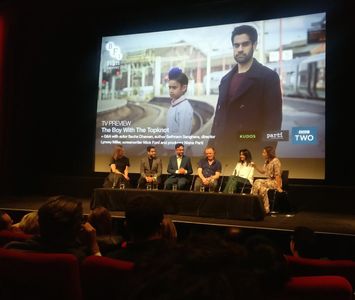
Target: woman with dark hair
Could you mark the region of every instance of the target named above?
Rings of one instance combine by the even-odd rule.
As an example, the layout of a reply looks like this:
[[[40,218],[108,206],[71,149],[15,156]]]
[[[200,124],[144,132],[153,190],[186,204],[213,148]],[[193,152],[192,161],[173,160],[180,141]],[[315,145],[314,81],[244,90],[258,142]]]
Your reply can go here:
[[[264,206],[265,213],[267,214],[270,212],[268,195],[267,193],[269,189],[275,189],[280,192],[282,192],[281,167],[281,161],[276,157],[274,148],[271,146],[265,146],[262,152],[262,155],[265,160],[262,170],[253,163],[252,164],[257,171],[262,174],[266,174],[266,179],[256,179],[252,187],[251,193],[254,195],[259,195],[262,197]]]
[[[128,175],[128,168],[130,165],[129,159],[124,155],[124,149],[122,145],[117,145],[115,148],[111,158],[110,164],[110,174],[106,178],[103,187],[108,188],[114,188],[118,187],[122,184],[128,188],[130,179]]]
[[[232,176],[230,176],[226,185],[223,192],[230,193],[234,193],[240,188],[242,193],[246,189],[250,189],[253,183],[254,177],[254,168],[251,163],[252,159],[252,155],[248,149],[241,149],[239,152],[239,159],[233,172]]]

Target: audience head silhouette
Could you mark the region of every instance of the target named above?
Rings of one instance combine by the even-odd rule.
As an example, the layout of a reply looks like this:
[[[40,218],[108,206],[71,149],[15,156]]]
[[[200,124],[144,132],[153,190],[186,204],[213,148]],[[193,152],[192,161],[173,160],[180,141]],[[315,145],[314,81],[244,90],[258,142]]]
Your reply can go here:
[[[132,240],[145,240],[155,238],[161,238],[161,233],[162,223],[164,216],[163,211],[163,207],[157,199],[147,195],[148,196],[138,196],[128,201],[126,208],[125,214],[126,220],[126,224],[127,228]]]
[[[319,255],[317,247],[316,237],[314,231],[310,228],[302,226],[300,226],[295,228],[290,242],[290,248],[293,255],[305,258],[319,258]]]
[[[281,292],[286,283],[289,279],[290,275],[288,271],[287,262],[281,250],[268,238],[262,235],[253,235],[246,239],[245,244],[248,255],[248,264],[257,276],[259,278],[260,288],[263,294],[269,297],[265,299],[274,299],[279,292]]]
[[[183,299],[228,300],[243,299],[254,300],[266,299],[261,292],[258,276],[254,272],[247,264],[247,255],[245,247],[234,243],[227,242],[215,233],[209,232],[202,234],[196,234],[192,235],[181,244],[160,256],[159,260],[155,261],[143,269],[137,269],[137,283],[131,299],[150,299],[161,300],[165,299],[174,300]]]
[[[82,204],[77,199],[66,196],[58,196],[50,198],[44,205],[42,205],[38,211],[40,230],[40,234],[42,238],[51,244],[66,245],[74,242],[78,236],[81,228],[83,211]]]
[[[96,234],[99,235],[110,235],[112,232],[112,218],[111,214],[107,208],[103,207],[98,207],[94,209],[91,212],[88,217],[88,221],[96,230]]]
[[[13,222],[13,221],[10,215],[3,211],[0,211],[0,230],[11,230]]]

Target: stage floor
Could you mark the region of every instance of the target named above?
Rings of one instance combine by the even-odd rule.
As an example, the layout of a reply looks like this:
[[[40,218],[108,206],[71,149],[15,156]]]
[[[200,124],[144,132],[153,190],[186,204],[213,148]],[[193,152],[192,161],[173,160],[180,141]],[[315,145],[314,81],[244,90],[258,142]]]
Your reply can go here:
[[[355,238],[355,218],[353,214],[337,214],[309,211],[301,211],[290,214],[279,214],[267,216],[261,221],[251,221],[228,219],[205,218],[199,217],[175,215],[170,215],[173,221],[177,223],[194,224],[227,227],[235,227],[273,231],[291,231],[297,226],[306,226],[311,228],[317,233],[335,235],[351,236]],[[8,211],[13,211],[24,212],[36,210],[49,198],[45,196],[36,196],[33,195],[17,197],[13,196],[3,197],[0,198],[0,209]],[[90,203],[91,199],[87,198],[79,198],[83,203],[84,213],[87,214],[90,212]],[[125,214],[121,211],[112,211],[113,218],[123,218]]]

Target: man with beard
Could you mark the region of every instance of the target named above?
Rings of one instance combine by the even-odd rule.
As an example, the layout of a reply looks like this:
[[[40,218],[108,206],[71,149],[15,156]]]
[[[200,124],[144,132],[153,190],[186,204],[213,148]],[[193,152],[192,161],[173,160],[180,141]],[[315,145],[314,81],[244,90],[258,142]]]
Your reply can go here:
[[[235,67],[222,78],[219,88],[219,96],[212,128],[210,133],[216,137],[210,140],[209,144],[215,147],[222,159],[230,158],[235,156],[235,149],[249,148],[252,153],[260,153],[265,145],[273,145],[275,149],[277,142],[271,141],[266,139],[266,134],[280,131],[282,119],[282,102],[280,82],[278,74],[260,63],[253,56],[257,43],[257,39],[258,35],[256,29],[248,25],[243,25],[235,28],[232,33],[231,40],[233,45],[234,57],[237,63]]]
[[[147,185],[154,186],[159,187],[157,186],[161,183],[162,165],[162,161],[159,157],[158,159],[156,149],[154,146],[148,146],[147,149],[147,155],[145,158],[141,159],[140,168],[140,173],[141,175],[138,181],[138,188],[146,188]]]
[[[169,175],[164,184],[164,189],[172,190],[174,185],[177,190],[187,190],[190,182],[189,175],[193,174],[193,170],[190,157],[184,155],[184,145],[181,143],[176,143],[175,146],[175,155],[170,156],[167,171]]]

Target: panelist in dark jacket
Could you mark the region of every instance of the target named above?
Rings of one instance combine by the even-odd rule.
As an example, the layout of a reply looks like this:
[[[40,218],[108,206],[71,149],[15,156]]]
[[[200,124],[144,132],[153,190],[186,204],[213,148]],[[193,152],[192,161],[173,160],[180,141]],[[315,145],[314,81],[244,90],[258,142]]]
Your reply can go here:
[[[153,185],[159,186],[157,185],[159,185],[161,181],[162,167],[162,160],[158,157],[157,156],[156,148],[153,146],[148,146],[147,149],[147,156],[141,159],[140,166],[140,177],[138,181],[138,188],[144,188],[148,185],[154,186]]]
[[[170,190],[171,190],[173,185],[176,184],[178,190],[184,190],[188,189],[188,186],[190,182],[189,175],[193,173],[191,161],[189,157],[184,155],[184,145],[180,143],[175,145],[175,152],[176,154],[170,157],[167,170],[168,174],[170,175],[165,182],[164,188]]]

